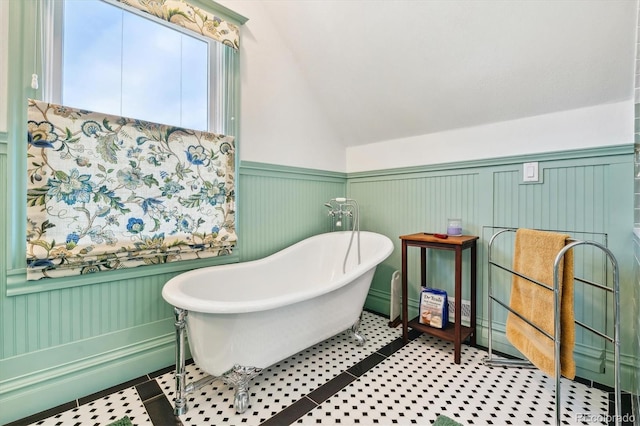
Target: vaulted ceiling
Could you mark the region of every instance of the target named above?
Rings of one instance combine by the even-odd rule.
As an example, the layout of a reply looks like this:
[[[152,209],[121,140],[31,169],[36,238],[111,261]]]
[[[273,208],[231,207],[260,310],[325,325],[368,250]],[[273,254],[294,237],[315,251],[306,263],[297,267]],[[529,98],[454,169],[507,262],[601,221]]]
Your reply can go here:
[[[636,0],[314,0],[264,0],[262,4],[295,57],[311,88],[332,124],[349,146],[401,138],[626,100],[633,97],[637,6]]]

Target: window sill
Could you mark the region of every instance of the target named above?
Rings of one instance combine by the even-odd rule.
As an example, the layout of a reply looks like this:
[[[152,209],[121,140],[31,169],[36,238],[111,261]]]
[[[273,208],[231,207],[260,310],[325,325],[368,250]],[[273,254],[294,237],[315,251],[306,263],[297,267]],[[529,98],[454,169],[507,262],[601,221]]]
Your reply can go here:
[[[138,267],[71,277],[44,279],[33,281],[26,281],[26,269],[15,269],[7,272],[7,296],[15,296],[74,287],[133,279],[168,274],[175,274],[198,268],[234,263],[239,263],[239,254],[218,257],[169,263],[160,265]]]

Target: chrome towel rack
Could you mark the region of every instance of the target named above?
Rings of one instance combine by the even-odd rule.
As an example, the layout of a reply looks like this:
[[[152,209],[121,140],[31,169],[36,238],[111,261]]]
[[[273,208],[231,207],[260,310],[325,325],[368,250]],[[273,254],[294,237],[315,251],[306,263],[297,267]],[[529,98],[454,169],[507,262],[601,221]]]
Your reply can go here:
[[[555,297],[554,319],[555,329],[553,336],[548,334],[493,295],[492,269],[497,268],[536,284],[540,283],[494,260],[493,253],[493,245],[502,236],[510,232],[516,232],[518,228],[496,228],[501,229],[492,235],[488,247],[488,287],[487,291],[488,299],[488,356],[483,360],[486,365],[516,367],[535,368],[528,360],[516,359],[493,358],[493,306],[494,302],[511,312],[552,340],[554,344],[555,392],[555,420],[557,425],[561,425],[561,397],[560,388],[561,384],[560,363],[560,307],[559,298]],[[576,319],[575,324],[582,327],[613,344],[614,350],[614,364],[615,424],[620,426],[622,417],[621,408],[620,361],[620,315],[619,270],[618,263],[612,252],[603,244],[593,241],[570,238],[567,245],[559,251],[554,261],[553,288],[546,287],[558,294],[559,284],[559,266],[568,251],[578,246],[585,245],[592,246],[603,252],[612,268],[612,287],[579,277],[574,277],[574,281],[596,288],[613,295],[613,315],[614,327],[612,336],[598,330]],[[570,232],[558,231],[552,231],[570,234]]]

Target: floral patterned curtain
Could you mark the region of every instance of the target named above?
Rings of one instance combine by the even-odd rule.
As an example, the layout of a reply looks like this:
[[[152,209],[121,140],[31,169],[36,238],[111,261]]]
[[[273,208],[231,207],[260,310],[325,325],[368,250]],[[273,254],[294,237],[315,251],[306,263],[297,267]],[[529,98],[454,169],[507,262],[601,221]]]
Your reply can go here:
[[[150,14],[158,18],[191,30],[197,33],[211,38],[235,49],[239,49],[239,27],[220,18],[208,12],[198,8],[183,0],[116,0],[122,3]]]
[[[27,280],[64,276],[229,254],[236,242],[235,223],[235,153],[233,137],[98,113],[33,100],[29,100],[28,111]]]

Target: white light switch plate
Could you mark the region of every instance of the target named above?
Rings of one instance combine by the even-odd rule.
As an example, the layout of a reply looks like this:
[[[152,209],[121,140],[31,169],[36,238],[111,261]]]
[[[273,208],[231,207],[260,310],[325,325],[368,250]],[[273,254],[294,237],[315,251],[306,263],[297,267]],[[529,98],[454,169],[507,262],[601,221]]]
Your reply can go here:
[[[528,163],[523,163],[523,182],[539,182],[539,173],[538,162],[530,162]]]

